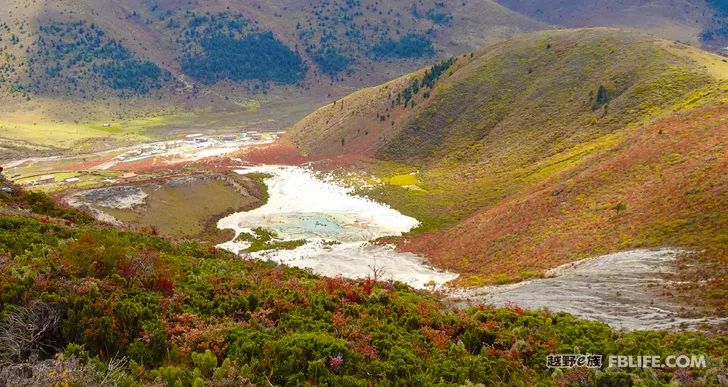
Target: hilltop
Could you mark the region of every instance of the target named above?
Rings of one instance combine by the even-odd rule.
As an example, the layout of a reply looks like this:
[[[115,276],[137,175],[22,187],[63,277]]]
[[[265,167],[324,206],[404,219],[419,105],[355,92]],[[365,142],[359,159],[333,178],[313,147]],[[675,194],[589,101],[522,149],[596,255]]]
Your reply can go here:
[[[587,257],[636,247],[677,246],[705,252],[685,259],[678,273],[693,280],[710,280],[704,304],[724,310],[726,241],[724,235],[728,219],[722,215],[726,196],[725,164],[721,149],[725,149],[725,107],[728,64],[720,57],[683,45],[640,33],[611,29],[583,29],[532,33],[486,47],[472,55],[459,56],[379,86],[362,90],[316,111],[291,128],[288,138],[302,153],[316,159],[326,159],[321,168],[367,171],[349,182],[360,187],[360,191],[422,221],[422,227],[398,242],[400,249],[426,255],[435,265],[461,273],[461,286],[509,282],[541,275],[548,268]],[[687,264],[700,259],[702,270]]]
[[[636,1],[624,0],[607,2],[596,0],[498,0],[499,3],[519,13],[552,25],[567,27],[586,27],[603,26],[635,28],[671,39],[695,44],[704,43],[710,44],[714,37],[706,35],[721,23],[722,5],[720,0],[676,0]]]

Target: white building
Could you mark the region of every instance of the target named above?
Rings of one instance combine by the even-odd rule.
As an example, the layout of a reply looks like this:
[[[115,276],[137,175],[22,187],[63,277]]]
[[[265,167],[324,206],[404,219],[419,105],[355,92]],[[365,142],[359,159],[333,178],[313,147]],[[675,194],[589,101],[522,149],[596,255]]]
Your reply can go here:
[[[37,181],[37,184],[51,184],[56,182],[55,176],[53,175],[43,175],[45,176],[41,176]]]

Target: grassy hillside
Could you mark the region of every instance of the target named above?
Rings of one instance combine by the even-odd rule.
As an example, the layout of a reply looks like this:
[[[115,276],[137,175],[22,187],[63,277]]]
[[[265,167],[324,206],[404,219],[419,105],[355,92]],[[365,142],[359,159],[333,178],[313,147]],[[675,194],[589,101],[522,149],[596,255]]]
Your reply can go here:
[[[316,112],[296,125],[288,138],[304,153],[331,159],[334,165],[351,166],[354,153],[366,171],[361,191],[423,221],[423,226],[400,243],[400,248],[429,256],[434,264],[463,273],[460,283],[470,285],[528,278],[560,263],[635,247],[679,246],[708,251],[700,259],[714,270],[680,274],[695,279],[702,278],[705,304],[725,310],[725,232],[728,221],[722,214],[726,196],[724,123],[728,64],[720,58],[698,50],[645,35],[607,29],[538,32],[493,45],[471,56],[459,56],[431,87],[421,87],[405,107],[401,97],[415,83],[423,84],[424,70],[377,87],[358,92]]]
[[[97,225],[86,215],[60,208],[41,194],[22,192],[0,178],[0,186],[12,189],[12,193],[0,192],[0,376],[7,385],[156,385],[179,386],[268,384],[283,385],[352,385],[393,384],[456,385],[476,383],[488,385],[628,385],[644,383],[717,385],[723,377],[727,338],[700,333],[618,332],[601,323],[580,321],[564,313],[530,312],[516,307],[497,309],[483,306],[457,312],[446,308],[435,295],[419,292],[398,283],[321,278],[300,270],[253,260],[244,260],[206,244],[171,242],[155,236],[120,231]],[[648,353],[666,355],[705,354],[708,368],[679,369],[547,369],[546,354],[572,352],[631,355]]]
[[[291,139],[305,152],[311,154],[335,154],[358,150],[394,161],[432,163],[478,141],[508,141],[503,132],[509,131],[508,136],[527,136],[535,141],[521,141],[521,146],[544,146],[555,152],[562,144],[552,142],[557,136],[566,140],[573,136],[589,137],[610,132],[658,112],[687,93],[711,83],[711,75],[691,58],[681,55],[657,38],[619,30],[590,29],[533,33],[495,44],[475,54],[455,57],[451,66],[444,70],[431,86],[421,86],[408,102],[406,94],[413,84],[422,85],[427,69],[405,76],[383,85],[362,90],[315,112],[296,125],[291,132]],[[487,152],[504,153],[505,147],[493,146]]]

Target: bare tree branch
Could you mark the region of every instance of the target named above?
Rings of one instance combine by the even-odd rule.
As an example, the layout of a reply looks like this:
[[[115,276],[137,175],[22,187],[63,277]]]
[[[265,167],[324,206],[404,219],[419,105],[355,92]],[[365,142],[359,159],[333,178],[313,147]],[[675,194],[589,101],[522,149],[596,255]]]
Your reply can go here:
[[[0,359],[19,361],[25,360],[32,356],[37,356],[41,354],[49,355],[57,351],[49,339],[57,329],[61,320],[61,314],[58,309],[47,303],[40,301],[33,301],[28,306],[19,308],[17,311],[9,313],[0,323]]]

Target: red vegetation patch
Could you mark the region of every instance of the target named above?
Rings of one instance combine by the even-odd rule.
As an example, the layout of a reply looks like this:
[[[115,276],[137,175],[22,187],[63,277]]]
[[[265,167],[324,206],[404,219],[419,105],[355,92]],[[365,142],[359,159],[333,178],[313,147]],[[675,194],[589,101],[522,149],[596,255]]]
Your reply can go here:
[[[271,144],[259,146],[244,148],[234,156],[240,158],[247,162],[254,164],[266,164],[289,165],[299,165],[312,160],[300,154],[294,145],[284,141],[277,141]]]
[[[114,156],[106,156],[106,157],[90,160],[85,160],[81,162],[74,164],[67,165],[62,168],[63,171],[71,171],[88,170],[96,168],[103,164],[113,160]]]
[[[445,330],[434,329],[426,326],[421,328],[420,327],[420,332],[428,338],[433,344],[442,349],[447,348],[450,344],[452,338],[450,334]]]
[[[461,281],[466,284],[492,283],[498,274],[514,279],[524,278],[526,272],[540,272],[558,265],[590,256],[632,248],[666,245],[681,246],[703,249],[710,246],[724,248],[727,239],[723,236],[728,226],[728,187],[726,153],[728,145],[728,111],[718,106],[676,114],[647,126],[630,130],[623,142],[610,152],[587,161],[536,186],[505,198],[484,209],[449,229],[420,235],[402,244],[400,249],[429,256],[434,264],[464,273]]]
[[[208,349],[212,351],[217,357],[223,357],[227,347],[227,343],[225,339],[225,334],[230,330],[233,325],[228,321],[217,321],[213,320],[207,321],[191,313],[181,313],[174,316],[171,321],[165,322],[164,327],[165,332],[169,335],[170,342],[176,345],[181,353],[185,355],[189,355],[193,352],[203,352]]]

